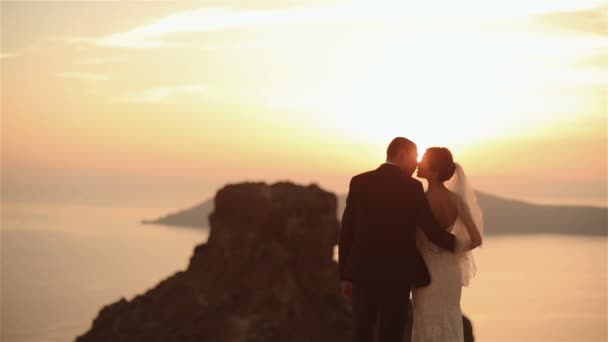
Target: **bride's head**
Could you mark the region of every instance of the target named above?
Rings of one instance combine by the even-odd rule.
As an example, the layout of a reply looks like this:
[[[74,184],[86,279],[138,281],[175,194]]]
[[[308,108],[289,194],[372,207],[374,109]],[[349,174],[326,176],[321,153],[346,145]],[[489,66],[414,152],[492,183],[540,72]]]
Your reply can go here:
[[[431,147],[426,150],[418,166],[417,176],[429,180],[436,180],[440,182],[444,182],[450,179],[454,175],[456,168],[452,154],[447,148],[441,147]]]

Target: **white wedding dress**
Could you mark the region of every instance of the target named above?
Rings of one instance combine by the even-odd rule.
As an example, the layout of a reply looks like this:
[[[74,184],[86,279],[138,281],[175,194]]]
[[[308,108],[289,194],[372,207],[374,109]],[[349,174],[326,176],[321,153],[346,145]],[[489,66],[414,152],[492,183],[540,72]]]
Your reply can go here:
[[[462,315],[460,304],[462,286],[468,286],[470,279],[475,275],[476,270],[472,252],[452,252],[444,250],[430,242],[420,229],[417,233],[417,245],[428,267],[431,279],[431,283],[427,287],[417,288],[412,291],[414,312],[413,319],[412,342],[464,342],[463,332]],[[456,175],[445,185],[462,199],[458,204],[459,216],[448,230],[456,236],[457,243],[462,246],[468,243],[470,239],[461,217],[469,214],[481,234],[483,230],[482,212],[478,205],[474,191],[468,183],[461,167],[457,164]]]

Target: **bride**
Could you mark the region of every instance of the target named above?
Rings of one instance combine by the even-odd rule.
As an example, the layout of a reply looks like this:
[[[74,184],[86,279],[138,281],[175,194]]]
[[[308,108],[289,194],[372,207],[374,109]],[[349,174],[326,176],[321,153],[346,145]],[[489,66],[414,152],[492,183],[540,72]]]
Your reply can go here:
[[[475,274],[476,270],[472,250],[481,245],[483,230],[482,213],[473,190],[466,178],[461,166],[453,161],[452,153],[446,148],[428,148],[419,165],[417,176],[428,181],[427,199],[438,223],[448,231],[454,234],[460,247],[459,252],[453,253],[441,249],[433,244],[419,230],[417,234],[417,245],[428,267],[431,277],[431,284],[426,287],[414,289],[413,294],[414,318],[412,336],[412,342],[464,342],[460,303],[462,286],[468,286],[470,280]]]

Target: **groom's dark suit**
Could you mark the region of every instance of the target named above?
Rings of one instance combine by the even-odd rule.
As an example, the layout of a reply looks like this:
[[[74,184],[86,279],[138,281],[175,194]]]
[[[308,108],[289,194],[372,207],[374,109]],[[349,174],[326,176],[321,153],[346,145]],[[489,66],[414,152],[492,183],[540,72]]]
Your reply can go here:
[[[375,170],[361,174],[352,178],[342,221],[339,248],[340,279],[353,281],[353,310],[355,325],[355,341],[365,342],[370,341],[374,323],[379,318],[380,342],[401,341],[403,333],[411,287],[427,286],[431,280],[426,264],[416,247],[416,227],[420,227],[429,239],[439,246],[449,250],[454,250],[455,246],[454,236],[441,228],[434,218],[420,182],[402,172],[396,165],[385,163]]]

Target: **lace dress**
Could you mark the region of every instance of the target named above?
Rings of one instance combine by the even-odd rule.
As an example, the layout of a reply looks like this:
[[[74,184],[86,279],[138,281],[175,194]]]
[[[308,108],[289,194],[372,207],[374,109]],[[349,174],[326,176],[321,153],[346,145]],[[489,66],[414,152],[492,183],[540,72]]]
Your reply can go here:
[[[412,338],[413,342],[464,342],[461,308],[460,304],[463,281],[463,276],[459,261],[462,255],[443,250],[430,242],[422,232],[418,230],[417,235],[418,247],[428,267],[431,277],[431,282],[429,286],[413,290],[413,302],[414,312]],[[458,218],[448,231],[452,232],[458,229],[464,229],[462,222]]]

